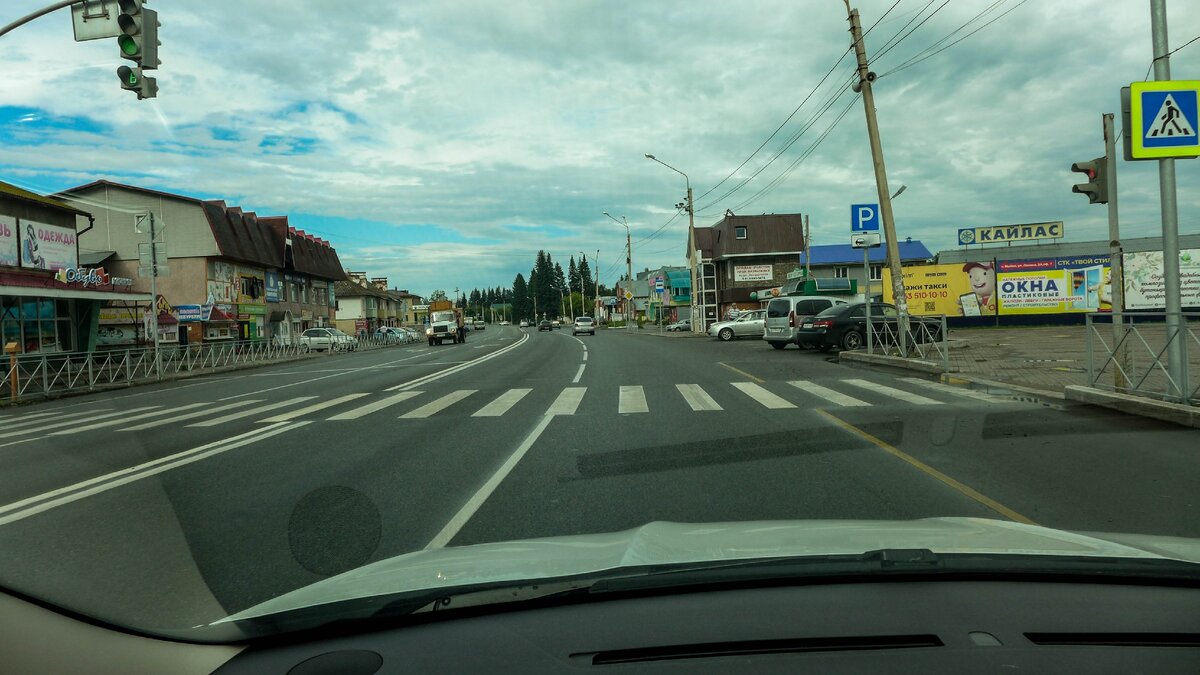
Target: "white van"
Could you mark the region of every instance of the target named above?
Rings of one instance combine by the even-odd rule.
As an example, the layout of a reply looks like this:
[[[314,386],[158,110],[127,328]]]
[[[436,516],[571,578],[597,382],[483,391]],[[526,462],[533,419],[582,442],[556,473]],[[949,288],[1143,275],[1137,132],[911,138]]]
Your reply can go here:
[[[768,301],[763,338],[776,349],[783,349],[789,344],[799,345],[797,330],[805,320],[833,306],[848,304],[849,298],[832,296],[784,296]]]

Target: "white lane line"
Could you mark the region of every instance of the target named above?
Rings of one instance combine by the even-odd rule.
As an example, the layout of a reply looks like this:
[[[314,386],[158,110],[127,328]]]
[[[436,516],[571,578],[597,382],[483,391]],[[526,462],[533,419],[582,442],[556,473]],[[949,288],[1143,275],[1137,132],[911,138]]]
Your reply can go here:
[[[586,368],[586,364],[581,364],[577,373],[573,379],[571,383],[579,383],[582,376]]]
[[[583,361],[587,361],[588,359],[588,351],[587,353],[586,349],[582,355],[582,359]]]
[[[787,382],[792,386],[827,400],[841,406],[870,406],[870,404],[864,401],[811,382],[797,380]]]
[[[491,346],[493,346],[489,344],[485,344],[481,345],[477,345],[472,348],[477,349],[487,348]]]
[[[990,402],[1008,402],[1008,399],[992,395],[985,392],[954,386],[913,377],[902,377],[900,380],[913,384],[949,394]]]
[[[568,387],[563,390],[552,404],[545,414],[548,415],[573,415],[578,407],[587,389],[586,387]]]
[[[234,402],[221,406],[199,410],[168,418],[153,421],[129,427],[118,429],[118,431],[139,431],[195,418],[206,416],[232,408],[244,405],[251,405],[263,402],[259,400],[245,400],[243,401]]]
[[[451,375],[466,369],[483,363],[518,347],[530,338],[526,333],[517,342],[477,358],[436,373],[431,374],[402,384],[389,387],[387,391],[392,391],[415,388],[422,385]]]
[[[264,406],[252,407],[242,411],[235,413],[193,424],[187,425],[189,427],[208,427],[220,425],[236,420],[264,413],[273,410],[298,404],[316,398],[316,396],[302,396]]]
[[[67,424],[79,423],[83,419],[96,420],[119,415],[126,414],[129,410],[113,412],[106,416],[100,416],[92,417],[93,414],[100,412],[107,412],[111,409],[104,409],[92,410],[66,414],[50,419],[44,418],[3,426],[5,433],[0,433],[0,438],[40,432],[58,428]]]
[[[405,357],[405,358],[388,361],[384,363],[371,365],[331,374],[267,388],[255,391],[224,397],[218,400],[221,401],[232,400],[259,395],[268,392],[291,387],[307,384],[318,381],[363,371],[370,370],[418,357]]]
[[[286,432],[308,424],[308,422],[299,422],[288,425],[282,424],[256,429],[240,435],[217,441],[169,456],[124,469],[0,507],[0,527],[54,508],[145,478]]]
[[[260,423],[274,423],[288,421],[315,412],[366,396],[366,393],[354,393],[323,401],[298,409],[282,413],[265,419],[259,420]]]
[[[502,481],[506,478],[534,444],[555,416],[546,414],[504,463],[465,503],[424,548],[428,550],[445,547],[470,519],[495,490]]]
[[[426,418],[443,410],[475,393],[478,390],[457,390],[400,416],[400,419],[411,419]]]
[[[354,420],[364,416],[384,409],[393,405],[414,397],[422,393],[418,391],[405,391],[393,395],[356,408],[332,416],[326,419],[333,421]]]
[[[17,420],[18,423],[41,418],[52,415],[59,411],[53,410],[48,411],[28,413],[22,412],[17,413],[0,417],[0,424],[6,424],[11,420]],[[7,426],[4,428],[12,428]]]
[[[629,413],[645,413],[649,412],[648,406],[643,387],[641,386],[620,386],[619,391],[619,397],[618,412],[622,414]]]
[[[738,389],[748,396],[768,409],[779,409],[796,408],[794,404],[771,392],[756,383],[746,382],[732,382],[732,386]]]
[[[693,411],[719,411],[723,409],[699,384],[675,384],[677,388]]]
[[[918,405],[941,405],[943,402],[916,394],[902,390],[860,379],[845,379],[840,382],[865,389],[902,401]]]
[[[472,417],[497,417],[501,416],[509,410],[514,405],[532,391],[528,388],[517,388],[509,390],[473,414]]]
[[[579,344],[584,346],[586,350],[586,346],[585,344],[582,340],[575,336],[571,336],[575,341],[579,342]]]
[[[187,405],[162,409],[158,406],[148,406],[149,411],[133,416],[123,415],[116,419],[79,426],[73,426],[69,428],[53,432],[49,435],[69,435],[97,429],[111,427],[127,423],[170,414],[211,404],[207,402],[200,402]]]

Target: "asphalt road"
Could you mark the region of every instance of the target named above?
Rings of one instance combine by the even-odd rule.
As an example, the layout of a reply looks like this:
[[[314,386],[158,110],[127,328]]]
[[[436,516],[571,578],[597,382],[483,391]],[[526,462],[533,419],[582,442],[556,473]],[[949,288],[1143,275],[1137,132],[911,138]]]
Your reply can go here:
[[[67,399],[0,413],[0,584],[114,622],[168,628],[204,623],[348,568],[422,548],[625,529],[656,520],[696,522],[777,519],[909,519],[936,516],[972,516],[1026,521],[1064,529],[1200,536],[1199,432],[1113,412],[944,385],[911,374],[844,366],[815,351],[773,350],[757,339],[729,343],[605,330],[593,337],[492,326],[461,345],[408,345]]]

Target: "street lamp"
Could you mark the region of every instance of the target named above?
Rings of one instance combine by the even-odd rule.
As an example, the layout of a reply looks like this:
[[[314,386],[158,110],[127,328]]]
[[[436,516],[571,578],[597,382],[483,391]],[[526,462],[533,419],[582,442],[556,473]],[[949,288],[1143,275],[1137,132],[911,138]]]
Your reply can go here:
[[[899,188],[895,193],[891,195],[891,199],[894,199],[904,192],[908,186],[906,184],[902,184]]]
[[[702,332],[707,330],[706,319],[703,310],[703,301],[701,304],[702,310],[698,321],[696,315],[696,300],[698,296],[703,297],[702,293],[705,289],[699,287],[703,282],[703,273],[697,274],[695,263],[693,261],[692,272],[693,281],[692,290],[692,332]],[[689,238],[694,232],[694,208],[690,179],[687,174],[672,166],[660,160],[652,154],[645,153],[645,158],[656,162],[684,176],[687,193],[686,209],[689,216]],[[689,257],[693,253],[689,251]]]
[[[615,222],[624,226],[627,233],[627,278],[632,285],[632,272],[631,255],[632,255],[630,231],[625,215],[622,215],[620,222],[606,211],[602,213]],[[626,311],[626,330],[632,329],[632,315],[629,302],[624,303]]]

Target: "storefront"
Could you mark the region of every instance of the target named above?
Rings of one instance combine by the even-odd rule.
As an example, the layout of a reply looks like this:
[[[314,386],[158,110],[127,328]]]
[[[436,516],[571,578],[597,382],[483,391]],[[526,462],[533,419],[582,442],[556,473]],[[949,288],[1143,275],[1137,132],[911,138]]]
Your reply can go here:
[[[100,329],[101,305],[109,300],[131,304],[148,303],[151,296],[115,290],[107,283],[104,289],[85,288],[77,282],[68,283],[44,274],[25,274],[14,272],[0,272],[0,343],[16,342],[19,353],[93,351],[110,336],[107,332],[102,336]]]

